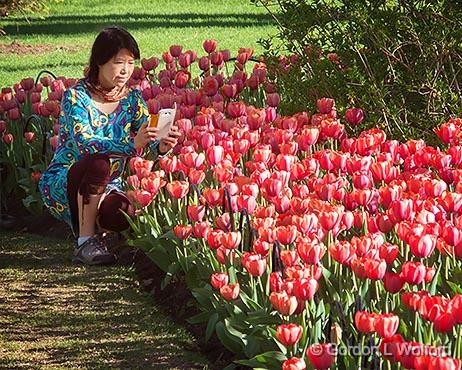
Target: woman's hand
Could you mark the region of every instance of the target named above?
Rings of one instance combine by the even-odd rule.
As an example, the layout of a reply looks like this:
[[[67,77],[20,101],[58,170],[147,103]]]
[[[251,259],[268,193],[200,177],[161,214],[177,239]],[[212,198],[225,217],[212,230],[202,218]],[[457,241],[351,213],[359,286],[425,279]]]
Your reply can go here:
[[[134,138],[134,144],[136,149],[143,148],[150,142],[156,140],[156,139],[158,135],[158,128],[154,127],[150,127],[148,126],[148,122],[144,122],[141,126],[136,135]]]
[[[161,154],[162,155],[166,153],[176,145],[181,134],[177,126],[172,126],[169,131],[168,136],[161,139],[159,145],[159,154]]]

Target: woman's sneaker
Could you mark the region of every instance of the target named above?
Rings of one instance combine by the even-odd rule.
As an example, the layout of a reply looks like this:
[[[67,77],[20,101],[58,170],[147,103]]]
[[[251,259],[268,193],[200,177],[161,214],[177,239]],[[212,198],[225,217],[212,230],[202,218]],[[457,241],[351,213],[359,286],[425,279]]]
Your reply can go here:
[[[109,252],[99,236],[92,236],[74,251],[74,256],[72,262],[76,264],[95,265],[105,265],[114,264],[116,261],[115,256]]]

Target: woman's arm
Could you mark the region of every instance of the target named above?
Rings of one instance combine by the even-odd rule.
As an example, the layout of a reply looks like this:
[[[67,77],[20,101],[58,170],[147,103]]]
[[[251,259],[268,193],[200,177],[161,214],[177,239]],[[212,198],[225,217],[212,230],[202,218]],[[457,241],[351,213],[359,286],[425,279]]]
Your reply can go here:
[[[115,153],[130,156],[136,155],[136,151],[134,143],[134,139],[130,137],[128,131],[126,137],[122,138],[118,141],[95,134],[95,133],[90,123],[88,111],[82,99],[78,96],[78,92],[72,88],[64,92],[63,98],[61,104],[62,115],[63,114],[71,136],[75,141],[80,154],[109,153]]]

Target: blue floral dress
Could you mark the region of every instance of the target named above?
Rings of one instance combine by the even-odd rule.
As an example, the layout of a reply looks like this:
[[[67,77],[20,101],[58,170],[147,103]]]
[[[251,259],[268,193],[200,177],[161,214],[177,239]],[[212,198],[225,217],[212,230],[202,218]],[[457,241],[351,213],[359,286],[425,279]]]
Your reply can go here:
[[[148,120],[149,115],[147,106],[139,90],[131,89],[128,96],[122,99],[114,112],[107,114],[100,111],[92,103],[90,93],[82,79],[76,85],[65,91],[61,102],[60,127],[57,147],[53,158],[49,166],[42,176],[38,185],[45,204],[53,216],[66,222],[73,228],[67,192],[67,177],[70,167],[84,156],[89,154],[100,153],[112,154],[111,160],[111,180],[106,189],[106,193],[116,190],[122,191],[121,175],[124,169],[127,158],[137,154],[134,144],[133,134],[137,132],[141,125]],[[150,148],[154,155],[158,157],[158,147],[159,141],[152,142]]]

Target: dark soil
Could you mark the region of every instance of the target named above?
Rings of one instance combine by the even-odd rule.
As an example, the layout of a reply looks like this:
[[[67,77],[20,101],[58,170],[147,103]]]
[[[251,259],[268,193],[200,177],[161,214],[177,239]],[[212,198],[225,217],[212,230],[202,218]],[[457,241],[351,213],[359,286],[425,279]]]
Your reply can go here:
[[[37,44],[33,45],[29,44],[24,44],[17,41],[14,41],[9,44],[0,43],[0,54],[11,54],[24,55],[41,54],[48,53],[56,51],[62,51],[68,53],[76,52],[79,49],[75,46],[64,45],[42,44]]]

